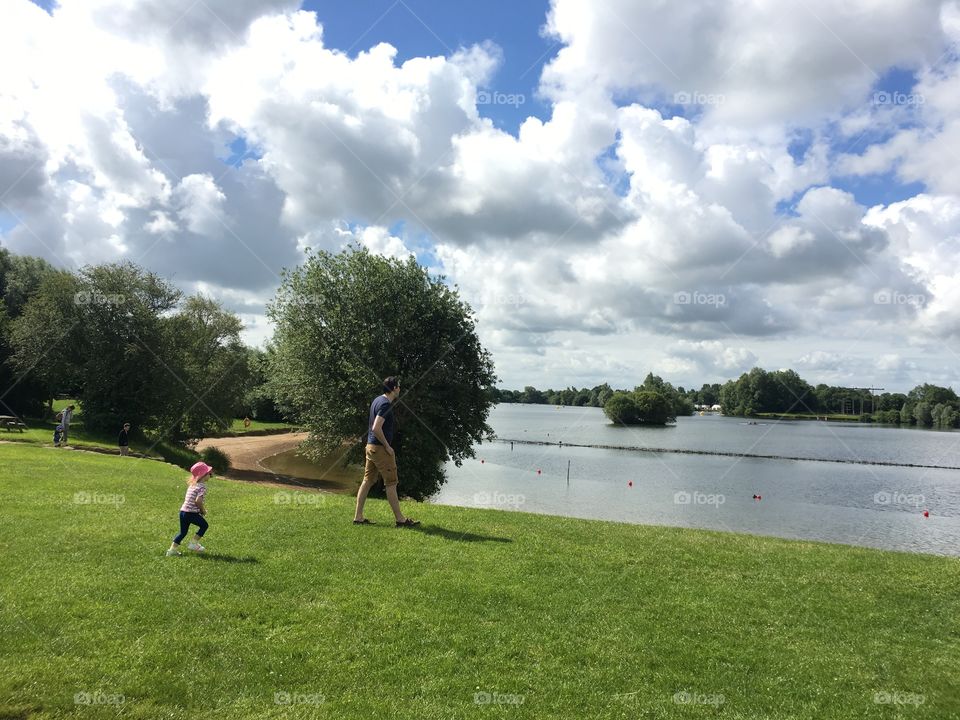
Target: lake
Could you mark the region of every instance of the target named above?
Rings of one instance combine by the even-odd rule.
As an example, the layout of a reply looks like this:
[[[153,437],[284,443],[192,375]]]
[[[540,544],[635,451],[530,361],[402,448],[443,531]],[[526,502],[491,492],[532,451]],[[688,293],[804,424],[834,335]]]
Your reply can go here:
[[[960,470],[819,462],[813,459],[960,466],[960,433],[813,421],[750,422],[716,415],[681,417],[673,427],[614,427],[598,408],[505,404],[494,407],[489,420],[500,441],[478,445],[476,459],[447,467],[449,481],[430,502],[637,523],[689,527],[841,543],[904,551],[960,555]],[[811,460],[789,460],[683,454],[669,450],[724,452],[801,457]],[[665,448],[665,452],[568,446],[572,444]],[[514,443],[512,448],[508,440],[551,443],[547,445]]]

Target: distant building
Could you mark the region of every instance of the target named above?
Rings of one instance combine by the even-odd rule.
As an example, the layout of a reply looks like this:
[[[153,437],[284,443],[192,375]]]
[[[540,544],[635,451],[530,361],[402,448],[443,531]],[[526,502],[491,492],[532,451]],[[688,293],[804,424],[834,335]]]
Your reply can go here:
[[[719,404],[713,404],[710,409],[711,411],[722,412],[722,406]]]

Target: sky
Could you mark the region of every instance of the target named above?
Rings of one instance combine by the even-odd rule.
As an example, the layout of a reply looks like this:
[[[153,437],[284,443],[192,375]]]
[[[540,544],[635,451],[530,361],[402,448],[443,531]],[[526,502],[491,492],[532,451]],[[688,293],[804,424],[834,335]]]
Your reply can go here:
[[[960,388],[960,48],[960,4],[928,0],[807,0],[801,3],[719,0],[695,4],[637,0],[452,3],[429,0],[369,0],[354,3],[287,0],[0,0],[0,245],[72,270],[93,263],[133,261],[168,278],[186,292],[208,294],[242,316],[245,341],[262,346],[272,333],[263,311],[286,268],[296,266],[310,249],[336,250],[355,242],[385,256],[408,256],[457,287],[476,312],[478,333],[493,356],[502,387],[637,385],[649,370],[686,387],[733,378],[754,366],[795,369],[808,381],[905,391],[923,381]]]

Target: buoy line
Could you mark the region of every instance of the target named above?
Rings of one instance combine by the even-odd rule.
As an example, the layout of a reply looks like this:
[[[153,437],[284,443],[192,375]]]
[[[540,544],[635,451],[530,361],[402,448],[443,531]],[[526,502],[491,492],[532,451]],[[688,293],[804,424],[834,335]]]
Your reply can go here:
[[[869,465],[931,469],[960,470],[960,466],[936,465],[875,460],[806,457],[705,450],[674,448],[665,448],[595,444],[582,444],[567,442],[563,442],[563,447],[572,447],[619,450],[652,453],[670,453],[765,459],[837,463],[846,464]],[[557,442],[501,438],[494,440],[498,442],[534,445],[557,445]]]

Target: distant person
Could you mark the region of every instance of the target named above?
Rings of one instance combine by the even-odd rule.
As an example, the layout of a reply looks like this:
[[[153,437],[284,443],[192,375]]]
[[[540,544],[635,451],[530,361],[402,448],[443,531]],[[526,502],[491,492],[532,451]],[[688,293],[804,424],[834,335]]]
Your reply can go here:
[[[118,443],[121,456],[127,456],[129,453],[129,446],[128,437],[131,426],[130,423],[124,423],[118,437]]]
[[[401,511],[397,491],[398,473],[394,449],[391,444],[394,436],[395,424],[393,405],[400,393],[400,386],[397,379],[392,376],[386,378],[383,382],[384,393],[373,400],[370,407],[365,455],[366,459],[365,465],[364,478],[357,495],[354,524],[373,524],[369,520],[364,518],[363,509],[369,491],[377,481],[378,475],[383,477],[388,501],[394,514],[397,527],[409,527],[420,525],[419,521],[406,518]]]
[[[62,424],[58,424],[54,431],[53,437],[54,447],[60,447],[61,445],[63,434],[63,428]]]
[[[63,410],[61,423],[63,427],[62,445],[66,445],[68,442],[69,428],[74,412],[75,406],[71,404]]]
[[[188,480],[188,486],[184,501],[179,512],[180,531],[173,539],[171,546],[166,552],[166,556],[181,556],[180,544],[187,534],[191,525],[196,525],[198,529],[193,539],[188,545],[188,549],[200,553],[204,552],[205,548],[200,542],[209,526],[206,520],[205,496],[207,488],[206,483],[207,478],[213,474],[213,468],[203,462],[197,462],[190,468],[191,476]]]

